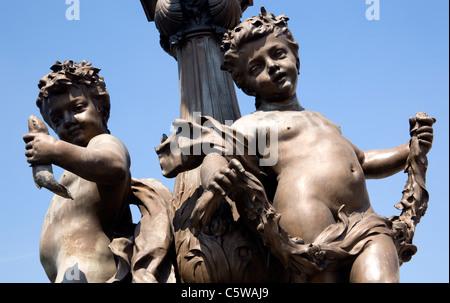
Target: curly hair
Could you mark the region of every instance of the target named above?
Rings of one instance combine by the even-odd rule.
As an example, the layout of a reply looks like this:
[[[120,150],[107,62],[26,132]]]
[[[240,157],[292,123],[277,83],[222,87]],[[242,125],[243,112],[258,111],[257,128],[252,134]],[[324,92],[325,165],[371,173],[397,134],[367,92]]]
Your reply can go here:
[[[221,49],[224,56],[224,60],[221,68],[230,72],[237,86],[241,89],[248,95],[256,96],[256,92],[250,90],[246,82],[240,62],[241,59],[239,50],[244,44],[261,38],[273,33],[277,36],[284,35],[290,48],[296,57],[298,64],[298,69],[300,68],[299,55],[298,57],[299,46],[297,42],[293,37],[287,26],[287,21],[290,19],[283,15],[276,17],[271,13],[267,12],[264,7],[261,7],[261,11],[259,15],[247,19],[232,29],[225,33],[222,42]]]
[[[98,74],[100,69],[93,67],[91,63],[84,60],[81,62],[75,63],[71,60],[67,60],[62,63],[59,61],[49,68],[53,71],[41,78],[38,84],[38,88],[40,89],[36,104],[39,108],[44,119],[50,126],[51,124],[49,118],[43,109],[44,107],[44,101],[48,102],[50,96],[66,92],[72,87],[76,87],[86,89],[86,93],[90,96],[95,104],[101,107],[105,114],[104,121],[106,125],[109,118],[110,110],[110,97],[103,77]]]

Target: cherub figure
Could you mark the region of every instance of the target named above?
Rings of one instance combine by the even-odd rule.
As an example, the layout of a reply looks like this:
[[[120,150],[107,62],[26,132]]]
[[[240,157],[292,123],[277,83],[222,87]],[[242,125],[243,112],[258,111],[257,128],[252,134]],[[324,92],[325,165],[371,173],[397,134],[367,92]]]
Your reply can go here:
[[[129,271],[121,265],[121,277],[118,279],[118,263],[130,265],[127,254],[132,255],[134,241],[116,237],[121,234],[132,239],[134,233],[129,204],[131,198],[132,184],[137,185],[137,192],[142,191],[143,183],[132,179],[130,171],[130,156],[126,147],[119,139],[111,135],[107,125],[110,111],[110,98],[102,76],[98,75],[99,69],[93,67],[85,61],[77,63],[66,61],[62,63],[57,61],[51,68],[52,72],[43,77],[38,84],[40,91],[36,102],[45,121],[58,134],[59,140],[43,132],[31,132],[23,136],[26,146],[27,162],[33,165],[53,164],[61,167],[65,170],[60,180],[61,185],[66,187],[71,194],[71,198],[55,195],[51,202],[44,221],[40,242],[40,259],[47,275],[51,282],[99,282],[116,281],[125,277]],[[171,240],[170,228],[167,228],[165,238],[167,249]],[[168,213],[167,220],[161,219],[161,226],[170,222]],[[122,259],[116,258],[115,254],[122,255]],[[153,197],[160,197],[154,190]],[[113,242],[114,238],[122,240]]]
[[[249,95],[255,96],[256,111],[235,121],[229,130],[245,134],[247,142],[263,139],[257,137],[261,127],[275,129],[278,135],[276,144],[266,146],[269,152],[277,155],[276,164],[268,166],[260,166],[260,170],[277,186],[269,198],[272,204],[256,229],[263,234],[264,243],[271,248],[271,252],[285,259],[283,265],[290,267],[292,255],[313,255],[322,249],[326,259],[337,259],[345,256],[340,266],[325,266],[315,271],[304,270],[307,274],[290,280],[313,282],[399,282],[399,261],[397,249],[393,240],[391,224],[387,218],[377,215],[372,208],[366,186],[366,179],[387,177],[404,169],[410,152],[408,142],[392,149],[362,151],[342,135],[340,128],[321,114],[304,109],[300,104],[296,94],[300,63],[298,53],[298,45],[287,26],[287,19],[284,15],[276,17],[262,9],[259,16],[249,18],[224,35],[223,44],[224,68],[230,72],[237,86]],[[250,165],[238,157],[228,162],[215,153],[204,157],[201,172],[202,183],[209,197],[230,195],[238,190],[238,185],[243,183],[243,174]],[[425,154],[430,150],[433,138],[432,118],[420,118],[421,126],[415,131],[419,140],[421,152]],[[289,235],[291,245],[280,244],[264,225],[266,221],[273,220],[274,212],[278,213],[279,225],[285,234]],[[199,200],[199,209],[194,210],[192,218],[195,223],[204,221],[206,202]],[[296,242],[303,252],[285,252]],[[168,162],[160,153],[163,169]],[[320,264],[320,260],[311,260],[316,264]],[[241,216],[249,216],[240,211]],[[326,250],[334,245],[326,254]],[[320,253],[314,255],[320,258]]]

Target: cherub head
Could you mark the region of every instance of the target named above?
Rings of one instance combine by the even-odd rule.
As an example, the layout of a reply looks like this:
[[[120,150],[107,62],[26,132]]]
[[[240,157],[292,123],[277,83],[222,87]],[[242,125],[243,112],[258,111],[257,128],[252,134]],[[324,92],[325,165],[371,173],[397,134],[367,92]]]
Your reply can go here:
[[[258,108],[258,99],[261,98],[273,102],[288,98],[295,93],[300,64],[298,53],[299,47],[287,26],[287,17],[283,15],[276,17],[262,7],[259,16],[249,18],[224,35],[222,46],[224,57],[222,68],[231,72],[232,77],[238,87],[242,89],[245,93],[256,97]]]
[[[110,110],[110,98],[103,77],[98,75],[100,69],[92,67],[91,63],[84,61],[76,63],[72,61],[66,61],[62,63],[58,61],[51,67],[52,72],[44,76],[39,82],[38,86],[40,90],[36,103],[39,108],[44,119],[47,123],[58,135],[63,140],[79,145],[86,145],[92,137],[101,133],[109,133],[107,126]]]

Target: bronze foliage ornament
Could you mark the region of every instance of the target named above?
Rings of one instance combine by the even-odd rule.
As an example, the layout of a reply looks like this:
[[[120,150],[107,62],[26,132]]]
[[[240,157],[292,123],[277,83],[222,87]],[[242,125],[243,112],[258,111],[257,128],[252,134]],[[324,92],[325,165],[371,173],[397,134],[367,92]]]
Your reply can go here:
[[[212,32],[221,35],[228,29],[232,28],[239,23],[243,12],[247,6],[252,5],[252,0],[158,0],[156,1],[141,1],[147,13],[149,20],[154,20],[157,28],[161,35],[161,45],[170,55],[175,56],[175,50],[186,36],[193,34],[198,35],[199,30],[205,33]]]
[[[426,186],[426,173],[428,165],[428,160],[426,154],[422,152],[419,146],[419,139],[417,135],[417,129],[424,123],[423,119],[429,117],[426,113],[422,111],[416,114],[415,117],[410,117],[411,139],[409,144],[410,148],[410,153],[408,157],[405,171],[408,175],[401,201],[394,206],[402,211],[400,215],[396,215],[389,218],[392,222],[399,254],[400,262],[408,262],[417,251],[417,247],[412,244],[414,235],[415,229],[421,218],[424,216],[428,206],[429,195]],[[436,119],[432,118],[432,123],[436,123]]]

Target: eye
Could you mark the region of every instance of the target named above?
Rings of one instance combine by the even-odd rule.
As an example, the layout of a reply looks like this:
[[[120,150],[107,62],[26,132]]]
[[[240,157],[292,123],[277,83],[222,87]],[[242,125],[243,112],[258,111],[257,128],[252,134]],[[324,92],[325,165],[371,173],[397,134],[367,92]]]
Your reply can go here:
[[[261,64],[255,64],[251,66],[250,65],[249,72],[252,75],[256,75],[260,72],[261,68]]]
[[[74,108],[75,112],[80,112],[84,110],[85,106],[84,104],[80,103],[78,104],[76,104]]]
[[[274,54],[274,58],[279,59],[280,59],[284,58],[286,54],[286,50],[282,49],[277,49],[279,50],[276,50]]]

